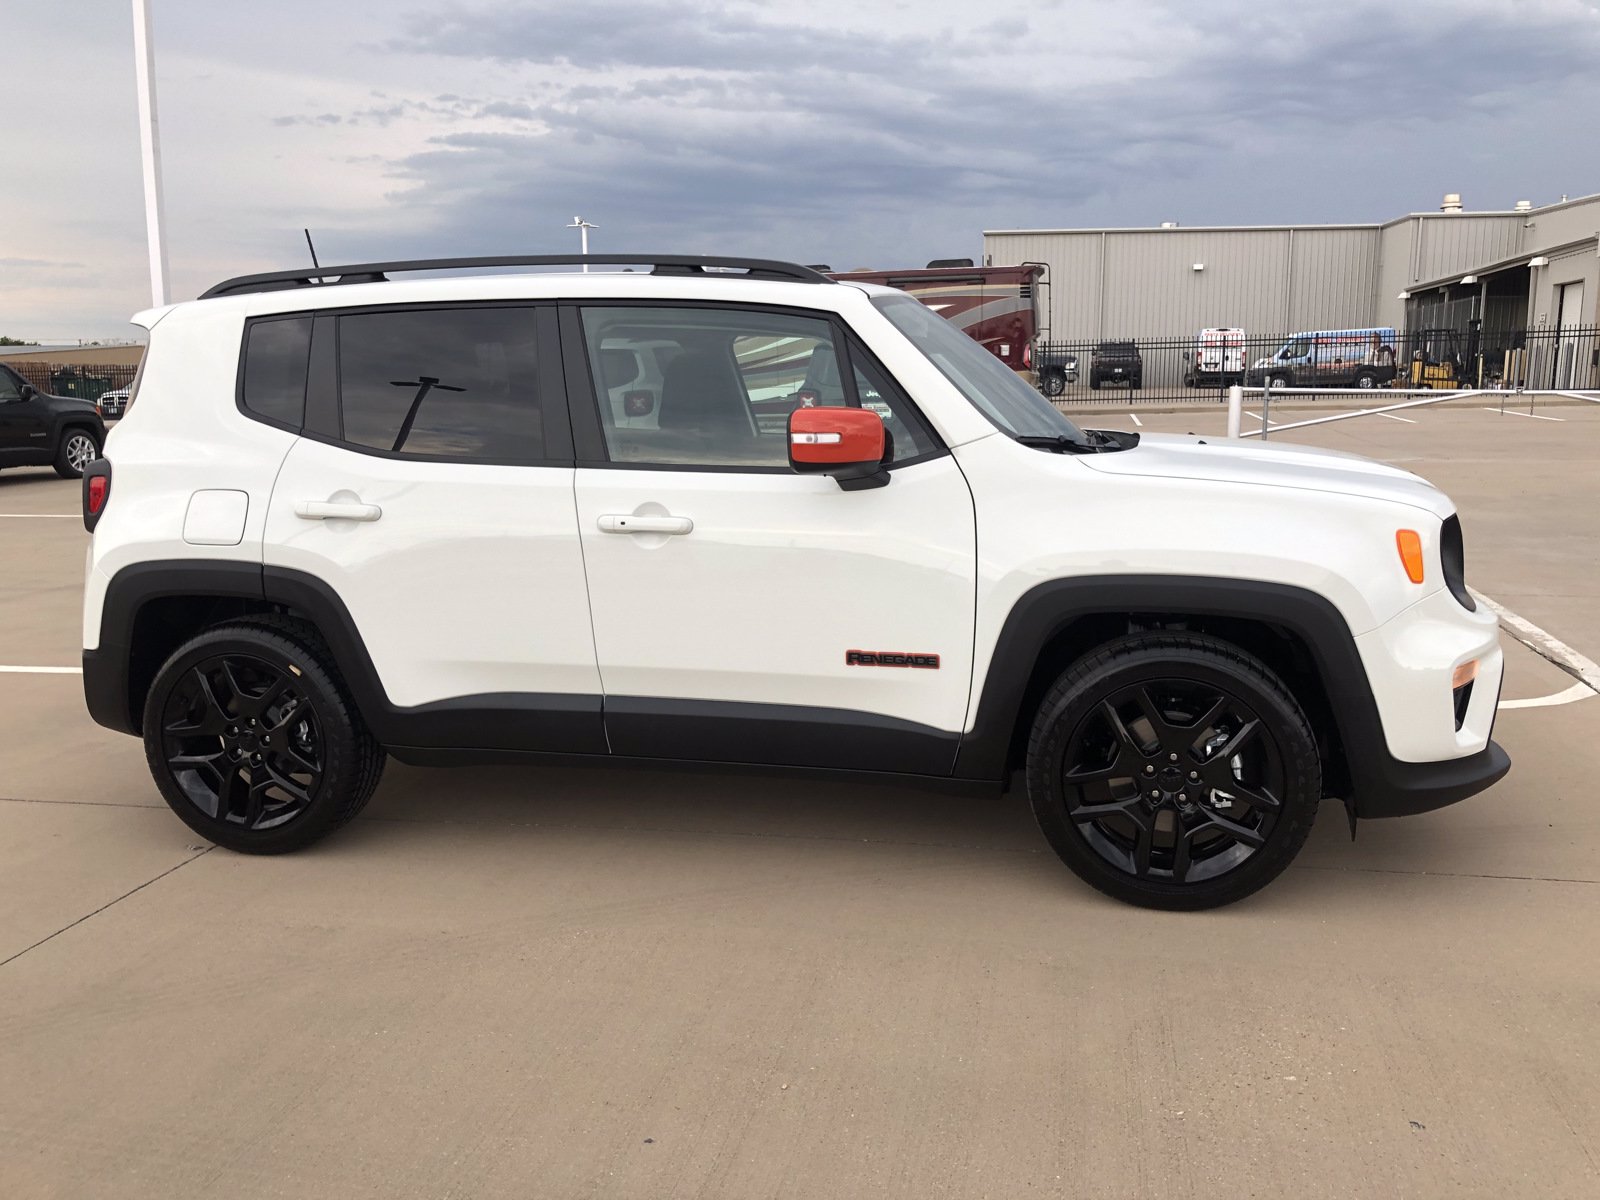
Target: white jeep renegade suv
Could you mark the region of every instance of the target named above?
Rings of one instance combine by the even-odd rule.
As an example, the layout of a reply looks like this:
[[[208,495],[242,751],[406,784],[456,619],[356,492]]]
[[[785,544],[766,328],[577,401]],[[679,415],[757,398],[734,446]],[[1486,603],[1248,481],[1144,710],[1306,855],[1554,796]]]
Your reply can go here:
[[[1477,609],[1463,582],[1461,531],[1450,500],[1416,475],[1354,457],[1289,446],[1080,430],[996,360],[912,298],[782,263],[664,256],[591,256],[590,264],[648,264],[649,272],[470,274],[468,268],[570,264],[574,259],[487,259],[377,264],[245,277],[135,318],[151,335],[137,394],[84,479],[85,521],[92,531],[83,628],[86,702],[100,724],[143,737],[156,785],[181,819],[216,844],[262,854],[304,847],[354,817],[375,790],[387,753],[407,763],[646,760],[907,776],[948,785],[1000,788],[1020,769],[1044,834],[1069,867],[1107,894],[1158,908],[1201,908],[1243,898],[1282,871],[1303,844],[1322,797],[1342,797],[1354,819],[1420,812],[1471,796],[1503,776],[1510,762],[1490,737],[1503,668],[1493,616]],[[444,268],[458,273],[391,282],[389,274]]]

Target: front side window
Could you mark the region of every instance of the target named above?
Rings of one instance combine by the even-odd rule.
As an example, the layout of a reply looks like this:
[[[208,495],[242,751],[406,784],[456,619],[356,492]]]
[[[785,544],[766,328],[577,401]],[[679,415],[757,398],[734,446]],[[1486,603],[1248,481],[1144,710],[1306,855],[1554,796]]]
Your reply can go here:
[[[349,314],[338,316],[338,378],[343,440],[355,446],[398,455],[509,463],[537,461],[545,456],[537,382],[537,354],[534,309],[521,307],[458,307]]]
[[[0,367],[0,403],[5,403],[20,400],[22,379],[8,368]]]
[[[246,333],[241,394],[242,403],[249,412],[297,430],[303,426],[312,320],[309,316],[252,321]],[[137,390],[137,377],[133,391]]]
[[[851,356],[850,387],[840,377],[841,347],[834,327],[826,319],[739,309],[596,306],[583,310],[583,326],[608,454],[611,462],[760,470],[788,470],[787,418],[797,407],[825,405],[868,407],[884,419],[891,463],[901,463],[936,451],[939,445],[911,403],[861,355]]]
[[[875,296],[872,302],[890,322],[916,346],[937,368],[990,422],[1012,437],[1055,436],[1081,440],[1081,432],[1058,409],[991,354],[918,301],[906,296]]]

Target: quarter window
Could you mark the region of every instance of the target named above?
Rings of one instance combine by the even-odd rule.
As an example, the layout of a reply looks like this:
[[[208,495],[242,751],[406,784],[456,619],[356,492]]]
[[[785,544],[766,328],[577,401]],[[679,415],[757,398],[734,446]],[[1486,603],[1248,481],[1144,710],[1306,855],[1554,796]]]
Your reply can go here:
[[[339,390],[344,442],[397,455],[510,463],[538,461],[544,457],[544,439],[537,384],[537,354],[534,309],[514,307],[467,307],[349,314],[338,317]]]
[[[909,401],[872,366],[863,363],[851,370],[853,388],[841,382],[841,352],[833,325],[824,319],[740,309],[598,306],[584,310],[583,324],[608,452],[611,462],[773,470],[788,470],[787,426],[790,413],[802,406],[846,405],[872,408],[885,420],[892,462],[903,462],[937,450],[938,444]]]
[[[309,352],[312,320],[309,316],[256,321],[250,324],[246,339],[242,392],[243,406],[253,414],[298,430],[303,426]]]

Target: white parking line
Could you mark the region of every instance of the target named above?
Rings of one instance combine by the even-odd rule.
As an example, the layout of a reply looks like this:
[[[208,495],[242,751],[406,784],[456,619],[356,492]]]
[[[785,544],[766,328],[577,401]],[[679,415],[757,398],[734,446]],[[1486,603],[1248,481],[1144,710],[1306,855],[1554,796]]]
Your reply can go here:
[[[1600,693],[1600,665],[1532,623],[1474,589],[1469,589],[1473,597],[1496,615],[1512,637],[1580,681],[1580,685],[1590,694]],[[1585,697],[1581,693],[1568,699],[1545,697],[1538,699],[1550,704],[1571,702]],[[1542,706],[1523,701],[1503,701],[1499,707],[1525,707]]]
[[[0,673],[39,674],[82,674],[82,667],[26,666],[12,665],[0,665]]]
[[[1261,422],[1267,426],[1271,427],[1274,423],[1269,420],[1250,410],[1243,410],[1246,414]]]
[[[1417,423],[1414,419],[1402,417],[1391,413],[1378,412],[1372,415],[1378,415],[1389,419],[1406,423]]]
[[[1502,409],[1486,407],[1482,410],[1503,415],[1515,415],[1535,419],[1559,422],[1564,422],[1566,419],[1519,411],[1515,409]]]
[[[81,514],[15,513],[0,513],[0,519],[81,519]]]
[[[1136,426],[1142,427],[1143,423],[1137,413],[1130,412],[1130,416]]]
[[[1541,697],[1517,700],[1501,701],[1497,707],[1501,710],[1542,707],[1562,705],[1589,698],[1599,694],[1583,682],[1578,682],[1561,692]]]

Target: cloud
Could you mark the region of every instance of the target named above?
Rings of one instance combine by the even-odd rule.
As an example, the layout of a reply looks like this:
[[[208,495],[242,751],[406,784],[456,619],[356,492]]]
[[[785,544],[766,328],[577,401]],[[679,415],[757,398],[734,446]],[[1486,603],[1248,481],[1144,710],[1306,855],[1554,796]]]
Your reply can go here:
[[[1600,108],[1600,12],[1586,0],[1357,0],[1317,7],[1243,0],[1043,0],[1016,14],[945,0],[812,0],[800,7],[736,0],[515,0],[438,5],[280,0],[270,23],[237,6],[163,0],[156,31],[173,266],[180,294],[193,294],[223,276],[303,261],[302,225],[312,226],[323,260],[571,250],[574,211],[597,223],[596,249],[747,253],[884,268],[979,252],[984,227],[1383,220],[1457,190],[1481,208],[1600,188],[1593,161],[1577,153],[1575,115]],[[0,178],[0,254],[36,262],[96,262],[95,282],[43,289],[39,266],[0,275],[4,307],[48,334],[117,332],[122,314],[142,306],[145,269],[127,18],[88,19],[111,0],[65,0],[23,11],[7,28],[15,45],[16,159],[41,165],[25,178]],[[69,53],[84,69],[61,90],[42,65]],[[60,19],[67,2],[81,7],[84,21]]]

